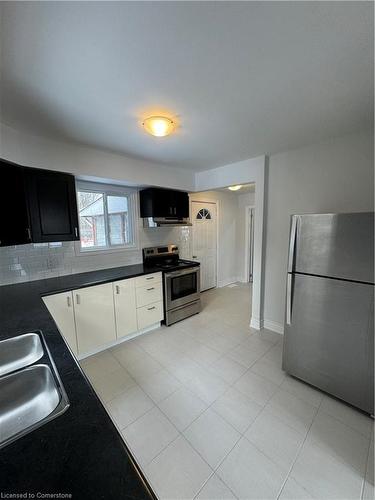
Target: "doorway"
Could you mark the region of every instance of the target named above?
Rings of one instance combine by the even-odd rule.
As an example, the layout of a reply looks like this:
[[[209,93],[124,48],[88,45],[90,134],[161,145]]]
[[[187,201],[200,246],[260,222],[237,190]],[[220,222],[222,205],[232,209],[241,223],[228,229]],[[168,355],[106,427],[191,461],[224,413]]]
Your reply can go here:
[[[217,204],[214,202],[196,201],[192,201],[191,206],[192,236],[192,259],[200,262],[200,269],[201,277],[200,282],[202,291],[217,287]]]

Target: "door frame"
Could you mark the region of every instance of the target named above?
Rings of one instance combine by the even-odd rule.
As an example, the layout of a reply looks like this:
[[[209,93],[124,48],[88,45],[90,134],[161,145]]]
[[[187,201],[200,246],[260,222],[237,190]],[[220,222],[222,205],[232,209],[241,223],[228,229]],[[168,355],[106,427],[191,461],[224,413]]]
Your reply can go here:
[[[194,199],[194,196],[189,196],[189,206],[190,214],[192,214],[192,202],[207,204],[216,205],[216,216],[215,220],[216,232],[216,284],[214,288],[218,288],[219,253],[219,236],[218,225],[220,206],[220,202],[218,199],[212,200],[206,200]],[[190,255],[192,258],[193,242],[193,228],[191,235],[192,235],[190,249]]]
[[[262,328],[264,324],[265,266],[267,202],[268,188],[268,177],[269,159],[267,155],[262,155],[255,157],[203,171],[199,171],[195,173],[195,192],[211,191],[228,187],[233,185],[255,183],[255,204],[256,214],[254,230],[254,273],[252,291],[252,309],[251,314],[250,327],[258,330]],[[272,327],[273,322],[267,321],[268,328]]]
[[[250,233],[249,235],[250,227],[250,214],[251,210],[255,210],[255,205],[246,205],[245,208],[245,263],[244,267],[245,271],[244,277],[244,282],[249,283],[250,259]],[[254,246],[254,240],[253,243]],[[254,218],[255,220],[255,215]]]

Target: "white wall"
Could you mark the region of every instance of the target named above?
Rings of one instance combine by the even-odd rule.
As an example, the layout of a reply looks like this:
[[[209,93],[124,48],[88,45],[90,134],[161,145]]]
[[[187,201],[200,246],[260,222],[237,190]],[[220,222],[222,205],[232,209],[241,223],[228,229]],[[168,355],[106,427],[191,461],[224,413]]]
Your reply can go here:
[[[266,212],[266,236],[264,326],[282,330],[284,318],[284,303],[288,239],[290,215],[295,213],[344,212],[372,211],[374,207],[374,186],[373,131],[345,137],[301,149],[273,155],[269,158],[268,189]]]
[[[102,183],[104,178],[112,182],[125,183],[129,185],[151,185],[167,187],[185,190],[194,190],[195,182],[194,172],[170,167],[156,163],[130,158],[96,149],[72,144],[58,142],[43,138],[25,134],[4,125],[0,125],[0,157],[22,165],[66,172],[71,173],[81,178],[94,180],[98,178]]]

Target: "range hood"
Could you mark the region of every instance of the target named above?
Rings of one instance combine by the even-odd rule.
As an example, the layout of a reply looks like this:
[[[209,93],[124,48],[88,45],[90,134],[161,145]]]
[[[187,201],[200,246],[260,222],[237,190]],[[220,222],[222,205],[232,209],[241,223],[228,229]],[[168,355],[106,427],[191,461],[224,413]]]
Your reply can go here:
[[[148,217],[143,219],[143,226],[146,228],[168,227],[183,226],[192,226],[191,222],[186,218],[180,219],[172,218],[164,217],[166,218],[158,217]]]

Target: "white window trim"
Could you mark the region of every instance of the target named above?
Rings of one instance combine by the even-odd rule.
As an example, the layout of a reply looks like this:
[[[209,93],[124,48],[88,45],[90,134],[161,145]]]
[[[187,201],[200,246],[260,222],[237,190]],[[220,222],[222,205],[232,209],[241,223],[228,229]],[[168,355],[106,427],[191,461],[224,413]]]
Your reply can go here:
[[[139,201],[138,190],[130,188],[126,186],[121,186],[101,183],[76,180],[76,195],[78,201],[78,191],[83,191],[103,193],[104,191],[106,195],[125,195],[129,198],[130,204],[130,218],[129,218],[134,240],[132,244],[124,245],[116,245],[83,249],[81,245],[81,241],[76,241],[74,247],[76,256],[81,257],[91,255],[99,255],[131,251],[136,251],[140,249],[139,244],[139,227],[138,223],[139,215],[138,209]]]

